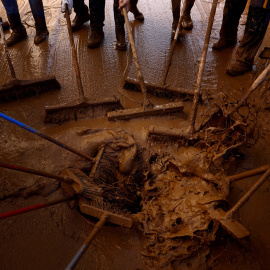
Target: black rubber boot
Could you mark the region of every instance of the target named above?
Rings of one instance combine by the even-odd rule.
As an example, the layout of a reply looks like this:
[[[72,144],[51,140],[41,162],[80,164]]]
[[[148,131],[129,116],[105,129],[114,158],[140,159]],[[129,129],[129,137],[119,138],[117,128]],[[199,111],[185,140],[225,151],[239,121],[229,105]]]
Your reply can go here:
[[[90,28],[90,35],[88,41],[88,48],[96,48],[100,46],[100,45],[103,40],[104,36],[103,27],[101,26],[95,26],[91,25]]]
[[[36,34],[34,40],[34,44],[36,44],[36,45],[41,43],[46,40],[49,35],[49,33],[47,29],[48,28],[42,29],[38,29],[37,27],[36,32]]]
[[[72,30],[74,32],[75,32],[81,29],[84,23],[85,23],[90,20],[90,15],[91,14],[87,13],[86,14],[82,16],[78,15],[77,14],[72,22],[72,26],[71,24]]]
[[[131,10],[130,10],[133,14],[135,19],[142,22],[144,21],[144,15],[138,10],[137,6],[138,0],[130,0],[130,2]]]
[[[124,26],[122,27],[116,27],[115,29],[117,42],[116,43],[116,49],[120,51],[125,51],[127,48],[127,46],[125,38],[125,31]]]
[[[22,26],[11,29],[13,30],[10,36],[6,41],[8,47],[10,47],[14,45],[27,38],[27,33],[25,28],[22,24]]]

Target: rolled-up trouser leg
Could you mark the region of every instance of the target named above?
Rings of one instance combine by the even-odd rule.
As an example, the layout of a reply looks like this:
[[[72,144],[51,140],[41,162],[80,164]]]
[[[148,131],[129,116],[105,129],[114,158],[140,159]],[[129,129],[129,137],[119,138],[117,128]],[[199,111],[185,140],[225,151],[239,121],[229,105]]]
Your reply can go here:
[[[84,0],[74,0],[73,3],[74,12],[75,12],[77,16],[81,17],[85,16],[88,12],[88,8],[86,4],[85,6]]]
[[[20,16],[18,7],[17,2],[16,0],[2,0],[2,2],[6,10],[7,15],[10,25],[11,29],[13,30],[19,27],[22,27],[22,25]]]
[[[44,30],[48,27],[46,27],[46,22],[45,17],[43,4],[42,0],[29,0],[29,2],[31,9],[35,22],[36,29],[43,30]]]
[[[250,6],[247,20],[244,35],[237,50],[236,55],[236,60],[249,64],[253,65],[254,58],[257,52],[260,47],[263,40],[269,23],[270,15],[270,10],[267,10],[261,7],[256,7]]]
[[[239,22],[241,16],[245,8],[247,1],[248,0],[226,0],[226,1],[223,12],[223,19],[221,28],[220,33],[220,38],[227,40],[236,41],[237,39],[237,34]]]
[[[89,3],[90,15],[90,19],[91,25],[99,27],[101,27],[104,25],[105,15],[105,0],[90,0]]]

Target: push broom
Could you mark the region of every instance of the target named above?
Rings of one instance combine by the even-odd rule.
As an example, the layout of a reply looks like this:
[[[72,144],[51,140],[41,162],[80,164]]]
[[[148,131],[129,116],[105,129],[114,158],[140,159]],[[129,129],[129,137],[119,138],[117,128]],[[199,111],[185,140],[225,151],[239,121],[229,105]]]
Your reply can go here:
[[[179,35],[182,29],[183,13],[184,8],[183,6],[181,13],[173,40],[171,44],[169,53],[165,68],[163,72],[162,78],[161,85],[145,82],[145,84],[147,92],[158,95],[165,96],[170,96],[189,95],[193,96],[193,92],[188,90],[170,86],[166,84],[168,72],[171,65],[172,58],[174,51],[178,38]],[[130,78],[126,78],[124,84],[123,88],[129,90],[139,90],[140,84],[138,81]],[[181,6],[181,0],[180,1],[179,5]]]
[[[50,77],[33,80],[21,80],[17,79],[15,72],[7,46],[5,36],[3,30],[2,24],[2,20],[0,18],[0,31],[1,35],[4,45],[4,49],[8,64],[13,80],[7,84],[0,87],[0,103],[5,102],[16,99],[27,97],[32,95],[36,95],[42,92],[61,88],[60,84],[54,76]]]
[[[45,111],[44,123],[61,123],[67,121],[88,118],[93,118],[104,117],[108,111],[114,110],[116,108],[120,106],[119,100],[112,98],[104,99],[102,100],[88,101],[84,94],[81,78],[80,71],[77,58],[77,54],[75,49],[71,25],[68,8],[66,7],[65,15],[66,19],[72,53],[72,55],[75,71],[79,97],[77,101],[65,104],[61,104],[57,106],[46,106]]]
[[[152,104],[149,100],[147,96],[147,92],[144,80],[138,60],[137,51],[136,53],[135,43],[132,34],[130,23],[128,17],[126,8],[123,8],[123,13],[127,30],[130,43],[132,51],[140,86],[143,96],[143,104],[140,108],[120,110],[115,111],[107,113],[108,119],[112,121],[115,120],[125,120],[133,118],[148,116],[164,114],[165,113],[179,112],[183,110],[184,106],[181,102],[174,102],[166,104],[156,106]]]

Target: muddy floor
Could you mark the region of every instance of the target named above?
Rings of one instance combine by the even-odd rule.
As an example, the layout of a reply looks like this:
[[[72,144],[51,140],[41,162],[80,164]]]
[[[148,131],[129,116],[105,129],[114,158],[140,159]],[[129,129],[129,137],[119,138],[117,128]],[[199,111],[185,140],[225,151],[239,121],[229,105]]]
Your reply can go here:
[[[161,124],[166,127],[182,127],[186,125],[191,105],[189,100],[184,101],[185,110],[175,116],[164,116],[124,122],[108,122],[105,118],[90,120],[71,121],[61,125],[43,124],[44,106],[68,102],[77,99],[77,88],[66,24],[60,9],[60,1],[52,0],[44,0],[45,14],[50,35],[47,41],[38,46],[33,44],[35,31],[28,1],[18,0],[22,20],[28,32],[27,40],[9,49],[18,79],[40,78],[50,75],[55,75],[62,87],[60,91],[52,91],[38,96],[0,104],[0,111],[53,137],[68,143],[78,149],[83,148],[76,136],[77,131],[92,128],[120,128],[132,133],[137,140],[145,140],[147,136],[147,126],[154,124]],[[94,223],[83,218],[74,210],[72,202],[55,206],[1,221],[0,269],[63,269],[81,245]],[[88,22],[81,31],[74,33],[74,38],[86,96],[91,99],[119,97],[125,106],[137,107],[141,100],[140,94],[121,91],[121,85],[125,70],[130,78],[136,78],[135,66],[130,48],[125,52],[115,51],[115,41],[113,10],[113,0],[108,0],[106,4],[105,38],[101,47],[93,50],[87,49]],[[248,249],[225,234],[218,239],[212,253],[212,269],[269,269],[270,259],[270,200],[269,191],[270,185],[268,180],[238,213],[240,220],[251,233]],[[169,53],[171,24],[172,20],[170,0],[146,0],[139,2],[138,6],[145,16],[145,21],[141,23],[134,20],[133,15],[129,14],[143,74],[147,82],[160,83],[164,66]],[[224,1],[219,2],[213,27],[204,75],[202,90],[204,103],[200,105],[198,126],[204,115],[204,109],[218,104],[233,103],[241,98],[243,94],[266,64],[265,60],[257,59],[252,72],[236,78],[230,77],[225,73],[225,68],[235,53],[235,49],[228,49],[221,52],[212,51],[212,44],[218,40]],[[0,120],[0,161],[56,173],[79,161],[76,156],[49,143],[4,120]],[[144,261],[140,253],[141,237],[139,231],[105,225],[76,269],[145,269]],[[185,33],[185,37],[177,44],[167,81],[169,85],[190,91],[194,91],[207,24],[212,1],[197,0],[191,12],[195,29]],[[59,197],[61,191],[57,181],[0,168],[0,213],[42,202]],[[249,100],[256,114],[256,123],[259,131],[253,144],[241,149],[241,159],[236,159],[227,173],[232,174],[255,168],[270,163],[269,136],[270,128],[268,87],[265,83]],[[253,177],[233,184],[230,199],[232,205],[245,193],[257,178]],[[11,78],[4,52],[3,44],[0,43],[0,85],[9,82]],[[246,17],[244,12],[239,29],[239,40],[243,33],[243,27]],[[165,102],[164,98],[151,97],[151,101],[157,104]],[[0,4],[0,15],[5,19],[6,13]]]

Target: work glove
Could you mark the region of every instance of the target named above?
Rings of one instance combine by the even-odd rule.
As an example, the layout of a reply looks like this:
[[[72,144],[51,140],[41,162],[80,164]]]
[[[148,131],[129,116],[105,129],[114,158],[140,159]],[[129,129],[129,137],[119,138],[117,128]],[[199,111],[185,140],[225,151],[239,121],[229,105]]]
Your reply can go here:
[[[66,9],[66,4],[68,7],[69,14],[73,13],[72,12],[73,4],[73,0],[62,0],[61,11],[63,13],[65,13]]]

